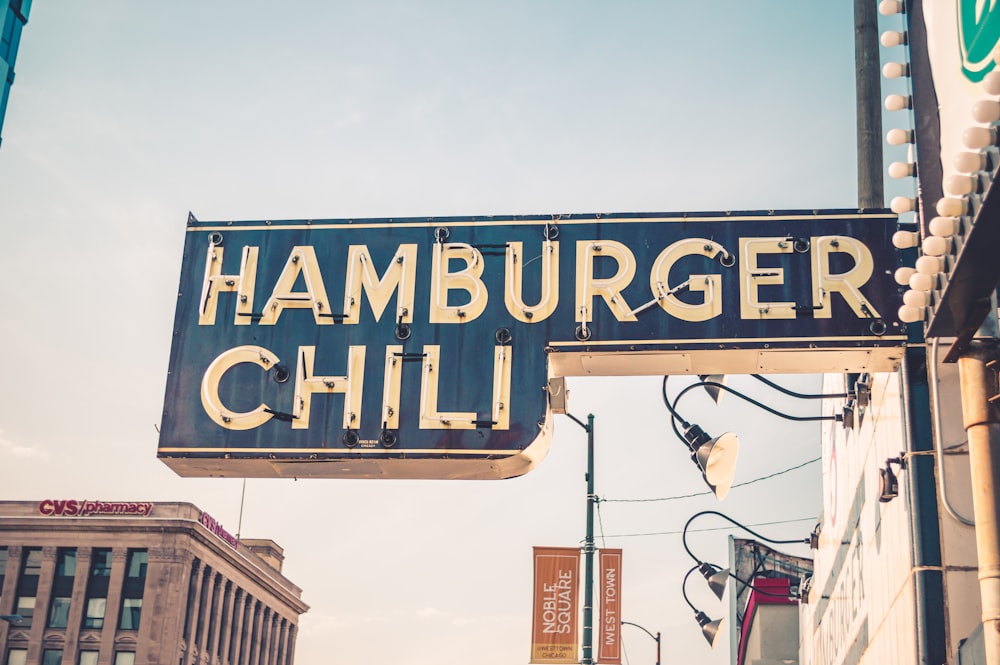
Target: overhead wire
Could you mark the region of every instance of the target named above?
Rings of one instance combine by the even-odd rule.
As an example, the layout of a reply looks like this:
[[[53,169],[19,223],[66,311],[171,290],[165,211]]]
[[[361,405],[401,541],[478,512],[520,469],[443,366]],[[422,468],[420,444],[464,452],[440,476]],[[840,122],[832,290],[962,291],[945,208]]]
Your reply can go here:
[[[606,538],[614,538],[637,537],[652,536],[679,535],[683,533],[683,529],[671,531],[622,534],[607,535]],[[766,526],[795,523],[800,522],[814,522],[816,519],[815,515],[810,517],[798,518],[765,522],[753,523],[746,526]],[[697,529],[688,529],[688,533],[718,531],[732,529],[732,527],[726,526],[721,527],[717,527]]]
[[[615,499],[601,498],[599,502],[633,503],[669,501],[690,498],[712,494],[712,490],[708,490],[689,494],[655,498],[631,499]],[[791,467],[763,476],[740,483],[732,485],[732,488],[742,487],[773,478],[807,466],[821,460],[821,457],[816,457]]]

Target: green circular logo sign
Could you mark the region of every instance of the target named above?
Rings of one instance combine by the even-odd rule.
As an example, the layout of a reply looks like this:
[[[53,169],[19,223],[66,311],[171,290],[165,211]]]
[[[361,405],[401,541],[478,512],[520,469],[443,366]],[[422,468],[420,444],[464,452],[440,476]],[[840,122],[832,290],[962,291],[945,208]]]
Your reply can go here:
[[[980,82],[995,66],[993,55],[1000,41],[1000,8],[997,0],[956,0],[958,13],[958,28],[959,46],[962,59],[962,71],[966,78],[973,82]]]

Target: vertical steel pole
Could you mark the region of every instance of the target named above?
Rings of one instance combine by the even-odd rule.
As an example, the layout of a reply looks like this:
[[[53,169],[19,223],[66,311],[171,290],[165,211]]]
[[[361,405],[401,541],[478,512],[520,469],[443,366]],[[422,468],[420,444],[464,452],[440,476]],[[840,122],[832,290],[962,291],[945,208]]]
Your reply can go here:
[[[594,414],[588,414],[586,430],[588,435],[587,446],[587,498],[586,531],[584,548],[585,562],[584,579],[583,638],[583,657],[581,662],[585,665],[593,665],[592,651],[593,639],[592,635],[593,599],[593,589],[594,541],[594,506],[595,502],[594,477]]]
[[[655,637],[656,645],[656,661],[655,665],[661,665],[661,650],[660,652],[661,644],[661,634],[658,630]]]
[[[877,4],[875,0],[854,0],[857,129],[858,195],[858,208],[880,208],[884,206],[881,97],[879,57],[877,29]]]
[[[1000,531],[997,526],[1000,515],[1000,496],[996,491],[1000,477],[1000,423],[988,399],[998,393],[997,375],[986,364],[996,356],[993,343],[975,343],[958,359],[964,424],[968,439],[978,559],[986,665],[1000,665]]]

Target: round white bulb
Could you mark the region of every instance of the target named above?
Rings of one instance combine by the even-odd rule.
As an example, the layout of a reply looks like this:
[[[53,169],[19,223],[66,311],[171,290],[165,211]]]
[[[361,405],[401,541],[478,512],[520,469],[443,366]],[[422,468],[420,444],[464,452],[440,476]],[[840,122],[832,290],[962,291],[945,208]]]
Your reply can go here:
[[[964,145],[968,148],[973,150],[986,148],[995,144],[997,140],[997,132],[995,128],[989,127],[970,127],[964,131],[962,137]]]
[[[959,219],[955,217],[948,217],[938,216],[931,219],[928,225],[928,230],[932,235],[942,237],[950,237],[957,234],[960,228]]]
[[[950,254],[952,243],[950,239],[938,236],[928,236],[921,242],[921,249],[926,256],[938,257]]]
[[[885,16],[889,16],[903,12],[903,3],[898,0],[882,0],[879,5],[878,10],[881,15]]]
[[[983,78],[983,86],[987,93],[991,95],[1000,95],[1000,71],[993,70]]]
[[[882,69],[883,76],[888,79],[893,79],[905,77],[909,76],[909,68],[906,63],[888,62]]]
[[[935,206],[937,214],[944,216],[958,217],[964,214],[968,211],[968,200],[963,198],[958,198],[946,197],[939,200]]]
[[[953,161],[956,170],[961,173],[968,174],[974,173],[985,169],[987,167],[985,154],[977,152],[960,152],[955,157]]]
[[[888,168],[888,173],[890,177],[897,179],[909,177],[913,176],[915,172],[914,164],[896,161],[890,164]]]
[[[897,146],[907,144],[913,142],[913,131],[895,128],[888,131],[886,139],[890,145]]]
[[[972,193],[976,188],[978,181],[974,176],[964,175],[952,175],[947,178],[944,183],[944,190],[946,194],[957,197],[965,196]]]
[[[889,111],[898,111],[908,109],[910,108],[911,102],[910,97],[896,94],[891,94],[886,97],[885,102],[885,108]]]
[[[989,100],[980,100],[973,105],[972,110],[972,115],[976,122],[985,123],[993,123],[1000,119],[1000,102]]]
[[[915,271],[908,282],[908,286],[912,289],[922,291],[933,291],[936,287],[936,276],[920,273]]]
[[[892,199],[890,203],[890,207],[893,212],[899,214],[913,211],[915,208],[915,201],[912,197],[897,196]]]
[[[898,316],[899,320],[905,323],[915,323],[923,320],[924,316],[924,309],[920,307],[916,307],[911,305],[903,305],[898,310]]]
[[[885,31],[880,38],[880,42],[884,47],[889,48],[906,44],[906,33],[897,31]]]
[[[899,286],[904,286],[908,285],[912,275],[916,274],[915,268],[905,266],[897,269],[894,274],[894,279]]]
[[[918,257],[915,266],[917,272],[925,275],[935,276],[944,270],[944,261],[941,257],[935,256],[925,256]]]
[[[930,306],[930,293],[926,291],[909,290],[903,293],[903,304],[919,308]]]
[[[907,249],[916,247],[919,242],[919,235],[917,232],[905,231],[901,230],[894,233],[892,237],[893,246],[899,249]]]

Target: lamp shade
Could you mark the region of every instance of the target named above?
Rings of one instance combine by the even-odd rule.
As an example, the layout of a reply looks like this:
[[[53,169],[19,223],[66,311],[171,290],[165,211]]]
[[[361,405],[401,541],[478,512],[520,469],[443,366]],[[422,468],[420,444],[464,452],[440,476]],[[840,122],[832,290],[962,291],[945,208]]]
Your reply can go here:
[[[699,565],[699,571],[705,579],[713,593],[721,600],[725,592],[730,572],[728,569],[720,569],[708,563],[703,563]]]
[[[706,481],[711,487],[716,496],[720,500],[724,499],[731,487],[735,472],[739,448],[738,436],[734,433],[726,432],[720,436],[708,440],[693,451],[702,470]]]
[[[698,611],[696,615],[696,619],[700,626],[703,634],[710,646],[714,648],[718,638],[721,625],[723,619],[712,620],[702,612]]]

